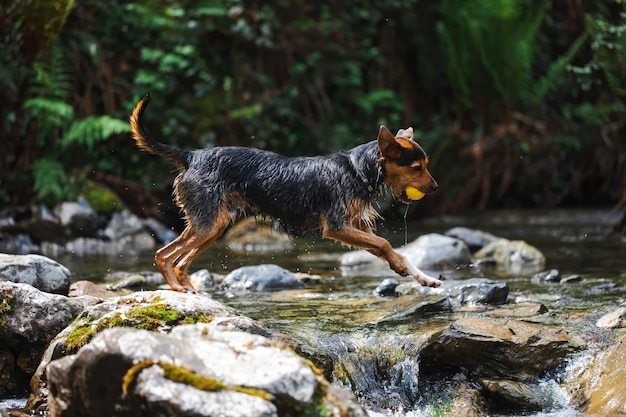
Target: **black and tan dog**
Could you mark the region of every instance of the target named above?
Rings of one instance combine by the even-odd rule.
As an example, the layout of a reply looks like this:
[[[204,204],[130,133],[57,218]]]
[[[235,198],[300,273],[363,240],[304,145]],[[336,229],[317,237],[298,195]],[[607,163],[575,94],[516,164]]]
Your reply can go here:
[[[377,140],[356,147],[351,150],[318,157],[287,157],[266,151],[242,147],[217,147],[209,149],[185,150],[159,143],[150,138],[143,126],[142,117],[149,102],[149,96],[145,96],[135,107],[130,118],[131,133],[140,148],[170,160],[182,169],[175,182],[174,193],[177,204],[185,214],[187,225],[179,237],[156,252],[156,263],[173,291],[194,292],[187,273],[192,261],[220,237],[228,226],[240,217],[261,214],[274,218],[291,231],[320,229],[323,237],[340,241],[347,245],[362,248],[386,260],[394,271],[403,276],[412,275],[421,285],[438,287],[441,281],[422,272],[405,257],[394,251],[388,241],[374,234],[373,229],[377,214],[372,203],[387,184],[396,198],[404,202],[417,199],[439,188],[427,169],[428,158],[420,146],[414,141],[412,128],[399,131],[396,137],[384,126],[380,127]]]

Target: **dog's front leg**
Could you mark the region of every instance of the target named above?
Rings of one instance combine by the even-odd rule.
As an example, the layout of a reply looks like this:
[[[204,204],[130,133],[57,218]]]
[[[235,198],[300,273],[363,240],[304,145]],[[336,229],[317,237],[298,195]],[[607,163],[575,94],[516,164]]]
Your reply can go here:
[[[393,250],[390,243],[385,239],[374,234],[347,225],[340,229],[332,229],[325,222],[322,226],[322,237],[337,240],[348,245],[358,247],[364,249],[377,256],[384,258],[395,272],[402,276],[412,275],[422,286],[437,287],[441,286],[441,281],[426,274],[414,265],[409,259]]]

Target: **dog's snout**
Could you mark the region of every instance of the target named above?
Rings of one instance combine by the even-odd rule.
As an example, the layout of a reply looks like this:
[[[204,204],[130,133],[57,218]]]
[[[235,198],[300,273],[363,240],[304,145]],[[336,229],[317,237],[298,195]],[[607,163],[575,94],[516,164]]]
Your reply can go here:
[[[436,181],[433,180],[432,184],[431,185],[431,190],[432,192],[436,191],[439,187]]]

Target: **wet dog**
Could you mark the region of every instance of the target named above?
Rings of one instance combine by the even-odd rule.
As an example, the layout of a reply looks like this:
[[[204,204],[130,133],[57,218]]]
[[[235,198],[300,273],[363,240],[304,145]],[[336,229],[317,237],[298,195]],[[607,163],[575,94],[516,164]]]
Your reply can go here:
[[[366,250],[386,260],[395,272],[403,276],[411,275],[423,286],[439,287],[441,281],[424,273],[405,257],[393,250],[389,242],[373,233],[377,215],[374,205],[375,199],[386,187],[390,188],[395,198],[407,203],[437,190],[438,185],[427,169],[428,159],[422,148],[414,141],[412,128],[401,129],[395,137],[386,127],[381,126],[376,140],[348,150],[317,157],[287,157],[263,150],[243,147],[217,147],[209,149],[185,150],[157,142],[148,135],[143,125],[142,117],[149,103],[149,96],[145,96],[135,107],[130,117],[132,136],[140,148],[169,160],[181,168],[174,187],[175,201],[185,214],[186,227],[178,238],[156,252],[156,263],[171,288],[176,291],[195,292],[187,274],[193,260],[218,239],[229,225],[241,217],[260,214],[276,219],[290,231],[320,230],[323,237]]]

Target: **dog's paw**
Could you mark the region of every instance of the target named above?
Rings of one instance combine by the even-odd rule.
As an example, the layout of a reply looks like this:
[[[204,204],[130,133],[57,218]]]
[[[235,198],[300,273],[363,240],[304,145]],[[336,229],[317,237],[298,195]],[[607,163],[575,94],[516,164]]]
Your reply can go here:
[[[439,279],[423,274],[424,275],[416,275],[415,278],[420,284],[420,285],[428,287],[435,288],[439,287],[442,283],[443,282]]]

